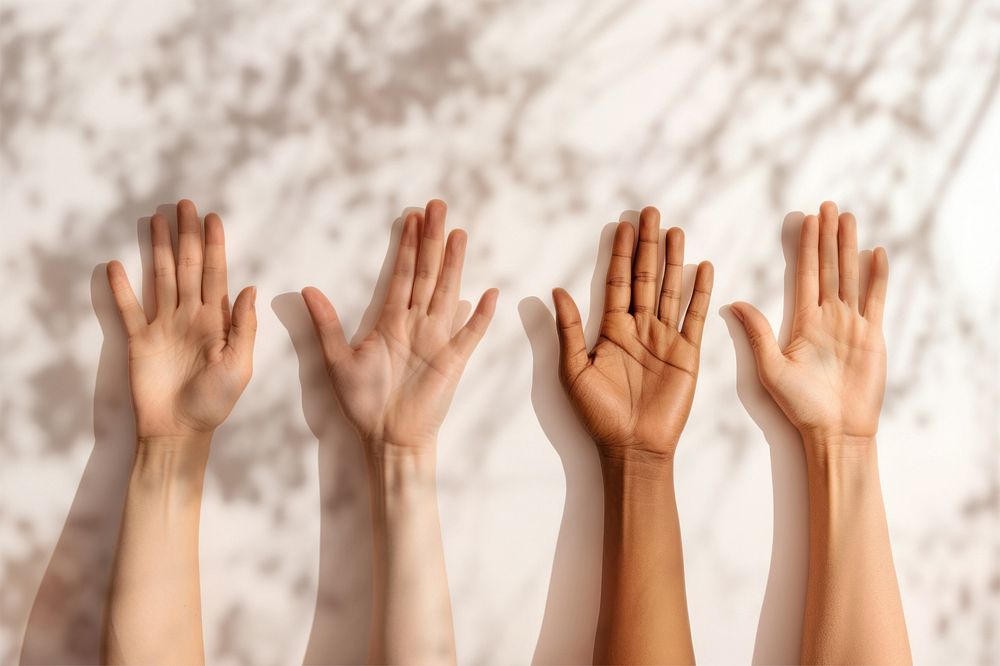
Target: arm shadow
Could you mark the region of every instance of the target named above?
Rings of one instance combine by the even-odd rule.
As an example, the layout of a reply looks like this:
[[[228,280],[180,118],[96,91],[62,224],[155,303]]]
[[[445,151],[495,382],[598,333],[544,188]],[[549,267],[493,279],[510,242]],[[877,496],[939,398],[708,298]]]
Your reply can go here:
[[[93,269],[90,281],[91,303],[103,335],[95,382],[92,418],[94,444],[58,540],[40,583],[29,614],[20,654],[21,664],[100,664],[100,648],[103,620],[119,528],[135,446],[135,429],[128,379],[127,337],[106,276],[106,263],[100,263]],[[141,264],[140,297],[148,317],[155,315],[149,216],[137,219],[136,228]],[[156,209],[175,225],[174,205],[164,204]],[[77,395],[53,396],[58,402],[80,399]],[[80,422],[75,429],[85,432],[90,424]]]
[[[91,298],[103,335],[94,394],[93,418],[94,444],[59,538],[38,589],[28,618],[20,658],[21,664],[100,664],[100,643],[103,615],[125,493],[134,450],[134,429],[127,375],[127,339],[106,278],[106,263],[94,267],[91,279]]]
[[[272,299],[272,309],[288,333],[298,360],[303,414],[308,426],[318,441],[318,466],[320,497],[320,558],[315,612],[304,659],[304,664],[359,664],[367,661],[372,612],[372,535],[367,470],[362,444],[337,403],[314,328],[301,294],[289,291]],[[388,248],[371,300],[351,343],[356,344],[372,330],[384,300],[404,218],[411,208],[393,223]]]
[[[772,556],[758,626],[752,660],[753,664],[786,664],[799,662],[807,571],[808,509],[805,460],[800,435],[759,382],[755,360],[744,330],[728,305],[720,309],[734,346],[737,370],[737,394],[745,409],[763,434],[770,451],[773,499]],[[785,261],[783,318],[778,337],[779,344],[784,347],[789,337],[794,307],[794,286],[798,239],[803,217],[802,213],[789,213],[782,223],[781,238]]]

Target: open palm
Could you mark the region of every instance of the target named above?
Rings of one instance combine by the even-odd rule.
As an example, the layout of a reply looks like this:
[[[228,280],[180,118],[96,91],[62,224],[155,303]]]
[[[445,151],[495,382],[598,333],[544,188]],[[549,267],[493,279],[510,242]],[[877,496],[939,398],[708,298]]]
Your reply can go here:
[[[885,387],[886,355],[882,324],[888,272],[886,252],[877,247],[872,254],[871,280],[866,300],[861,304],[859,294],[859,263],[855,218],[849,213],[839,214],[835,204],[826,201],[821,207],[820,216],[807,216],[803,221],[796,274],[795,312],[789,343],[781,350],[764,316],[754,307],[745,303],[734,303],[733,309],[746,328],[757,362],[759,378],[789,419],[801,432],[825,437],[844,437],[869,438],[875,435]]]
[[[319,290],[308,286],[302,293],[318,333],[333,386],[347,416],[365,442],[374,447],[395,446],[420,451],[433,446],[468,358],[485,332],[496,308],[497,289],[485,292],[470,319],[455,335],[451,335],[457,308],[467,237],[463,230],[453,230],[444,243],[446,205],[435,199],[427,204],[424,214],[412,213],[404,221],[399,248],[383,308],[374,329],[355,348],[349,345],[333,306]]]
[[[713,281],[712,265],[706,261],[698,266],[693,294],[682,328],[678,330],[681,301],[681,283],[683,264],[683,232],[678,227],[668,230],[666,260],[662,287],[659,291],[658,266],[659,212],[649,206],[640,213],[638,246],[635,250],[635,230],[629,222],[621,222],[616,230],[607,279],[606,296],[599,340],[590,354],[586,348],[579,312],[570,295],[560,288],[553,291],[560,335],[561,353],[560,376],[585,427],[605,453],[635,450],[671,457],[691,408],[699,364],[699,349]]]
[[[148,320],[135,296],[121,263],[114,261],[108,264],[108,277],[128,333],[129,375],[139,437],[179,436],[211,432],[226,418],[250,379],[256,323],[254,305],[255,289],[249,286],[240,293],[231,313],[229,307],[223,227],[217,214],[206,215],[204,237],[194,204],[184,199],[177,204],[178,234],[178,258],[176,263],[167,220],[157,213],[150,220],[155,279],[156,313]]]

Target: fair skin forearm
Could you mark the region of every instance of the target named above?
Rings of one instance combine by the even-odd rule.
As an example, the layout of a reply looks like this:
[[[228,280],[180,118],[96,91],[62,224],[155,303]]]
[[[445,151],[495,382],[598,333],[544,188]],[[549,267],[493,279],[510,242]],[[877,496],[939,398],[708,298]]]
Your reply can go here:
[[[605,492],[604,547],[601,604],[595,648],[595,663],[694,663],[694,655],[687,609],[679,522],[673,484],[673,462],[667,461],[633,460],[601,456]]]
[[[374,622],[379,629],[371,635],[370,660],[375,663],[454,663],[456,659],[448,588],[438,513],[434,453],[416,455],[411,452],[386,450],[381,456],[369,456],[368,463],[373,526],[373,550]]]
[[[108,264],[108,278],[128,336],[129,380],[136,423],[137,445],[123,512],[102,641],[105,661],[118,664],[204,663],[200,602],[198,546],[201,494],[212,434],[228,415],[250,379],[256,327],[255,288],[244,288],[230,310],[222,220],[210,213],[202,224],[193,203],[184,199],[177,204],[178,242],[174,248],[167,220],[157,213],[150,219],[155,288],[155,311],[145,312],[139,304],[120,262]]]
[[[890,547],[878,474],[875,441],[886,382],[886,351],[882,327],[888,280],[888,259],[882,247],[872,252],[869,288],[862,299],[855,217],[849,213],[840,214],[836,204],[824,202],[818,215],[805,216],[800,234],[795,283],[795,307],[789,342],[780,348],[764,315],[748,303],[733,303],[733,311],[746,329],[762,383],[802,436],[808,472],[809,500],[809,567],[801,654],[803,663],[909,663],[910,651]]]
[[[912,662],[892,555],[880,486],[875,441],[821,442],[811,436],[806,442],[809,496],[809,564],[802,646],[802,662],[807,663],[832,664],[865,663],[903,664]]]
[[[104,648],[106,661],[113,664],[136,663],[202,663],[204,659],[200,606],[200,590],[198,568],[198,540],[202,489],[210,435],[171,440],[138,440],[135,459],[129,481],[109,599]]]
[[[432,199],[422,213],[411,213],[405,218],[385,301],[373,330],[355,346],[348,342],[334,307],[319,290],[308,286],[302,293],[316,329],[335,394],[364,445],[368,464],[374,535],[374,597],[370,657],[374,662],[455,663],[455,652],[451,612],[438,515],[435,478],[436,437],[468,359],[486,331],[494,312],[498,293],[494,288],[484,293],[470,319],[454,333],[467,237],[461,229],[445,234],[446,204]]]

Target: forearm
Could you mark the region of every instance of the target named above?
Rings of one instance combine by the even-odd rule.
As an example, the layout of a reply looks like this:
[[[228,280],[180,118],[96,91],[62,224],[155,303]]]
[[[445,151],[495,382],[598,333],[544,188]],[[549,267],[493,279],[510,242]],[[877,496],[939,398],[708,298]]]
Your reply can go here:
[[[204,657],[201,620],[198,545],[202,489],[210,442],[210,434],[199,438],[139,440],[129,482],[113,572],[103,640],[104,658],[108,663],[203,663]]]
[[[806,602],[803,626],[802,659],[803,663],[909,663],[911,658],[900,597],[892,557],[879,479],[875,442],[831,442],[805,436],[809,492],[809,557]]]
[[[369,448],[382,450],[368,456],[368,462],[373,522],[374,584],[373,623],[369,658],[376,663],[454,663],[456,659],[450,599],[446,574],[437,503],[435,453],[401,451],[391,446]]]
[[[601,460],[605,494],[605,525],[601,603],[594,655],[594,663],[694,663],[694,658],[686,600],[680,531],[673,484],[673,461],[602,456]]]

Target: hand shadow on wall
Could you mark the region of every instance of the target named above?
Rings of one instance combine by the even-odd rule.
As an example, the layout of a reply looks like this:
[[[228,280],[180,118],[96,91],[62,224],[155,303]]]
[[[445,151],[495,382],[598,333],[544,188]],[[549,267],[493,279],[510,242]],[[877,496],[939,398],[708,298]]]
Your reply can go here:
[[[41,581],[28,618],[20,658],[21,664],[100,664],[100,644],[104,611],[128,478],[134,453],[135,432],[128,381],[127,337],[106,277],[106,263],[95,266],[91,276],[91,301],[103,335],[94,392],[93,417],[94,446],[84,470],[65,523]],[[138,219],[137,232],[142,267],[141,292],[145,310],[150,317],[155,313],[153,289],[149,217]],[[163,205],[157,209],[169,219],[174,218],[173,206]]]
[[[808,503],[805,461],[800,436],[759,381],[755,360],[744,329],[729,307],[725,306],[719,311],[727,326],[735,349],[737,372],[737,394],[744,407],[764,435],[770,449],[773,496],[772,557],[754,647],[752,664],[786,664],[799,662],[807,570],[808,544]],[[790,213],[784,219],[781,230],[781,240],[785,261],[783,317],[777,340],[783,349],[788,342],[795,306],[795,277],[799,235],[803,218],[802,213]]]
[[[559,348],[555,320],[547,305],[540,298],[530,297],[520,301],[518,311],[532,350],[533,361],[531,400],[537,418],[547,438],[561,459],[566,480],[565,506],[557,540],[543,619],[532,664],[591,663],[599,610],[602,566],[604,495],[601,469],[595,446],[576,416],[560,383],[558,372]],[[611,222],[602,229],[597,261],[592,275],[589,313],[584,325],[588,349],[592,349],[598,337],[603,308],[606,273],[610,261],[612,240],[617,224]],[[628,211],[620,218],[637,224],[638,212]]]
[[[299,363],[303,413],[308,426],[318,440],[318,458],[320,497],[320,558],[316,607],[304,660],[304,664],[357,664],[366,662],[372,614],[372,533],[367,469],[361,442],[340,408],[332,389],[317,336],[300,292],[287,292],[272,299],[272,309],[288,332]],[[402,221],[412,209],[407,209],[393,224],[388,249],[370,302],[352,339],[353,346],[371,331],[382,307],[399,241]],[[330,299],[336,304],[336,293]]]

